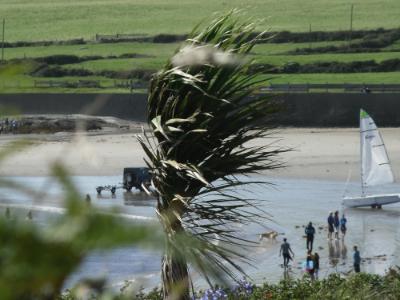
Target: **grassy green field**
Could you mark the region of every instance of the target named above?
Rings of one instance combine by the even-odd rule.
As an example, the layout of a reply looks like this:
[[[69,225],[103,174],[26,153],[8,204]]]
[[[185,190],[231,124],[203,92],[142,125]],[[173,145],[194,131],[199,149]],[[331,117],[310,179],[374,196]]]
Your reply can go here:
[[[127,53],[134,53],[143,54],[151,56],[160,56],[167,57],[173,54],[175,50],[179,47],[180,43],[150,43],[128,42],[123,42],[119,43],[91,43],[83,45],[60,45],[38,46],[11,48],[5,48],[5,59],[24,58],[32,58],[60,54],[75,55],[79,56],[98,55],[102,56],[119,55]],[[310,43],[280,43],[278,44],[260,44],[256,46],[255,51],[257,53],[263,53],[263,55],[281,54],[288,51],[292,51],[298,48],[308,48]],[[336,42],[315,42],[310,44],[312,48],[334,45],[341,45],[345,42],[338,41]],[[391,50],[400,49],[400,44],[391,48]]]
[[[354,4],[353,29],[399,28],[400,0],[357,0],[353,1],[341,0],[281,0],[216,1],[172,0],[72,0],[68,1],[62,0],[0,0],[0,18],[6,17],[5,41],[9,42],[22,41],[62,40],[77,38],[93,39],[96,34],[132,33],[153,35],[163,33],[188,33],[194,25],[201,21],[205,23],[215,16],[215,12],[222,13],[234,8],[242,9],[244,19],[259,20],[259,30],[269,29],[273,31],[289,30],[295,32],[308,31],[310,23],[313,30],[331,31],[336,30],[348,30],[351,4]],[[94,72],[109,71],[154,70],[161,68],[181,43],[145,43],[133,42],[99,43],[90,42],[79,45],[60,45],[5,48],[6,65],[0,65],[0,92],[129,92],[129,90],[114,87],[114,79],[98,76],[82,76],[50,78],[33,76],[33,72],[40,64],[29,59],[54,55],[100,56],[104,58],[60,66],[67,69],[82,69]],[[330,42],[263,44],[257,45],[251,54],[256,63],[273,65],[279,67],[291,62],[306,64],[318,62],[348,62],[371,60],[378,62],[389,59],[400,59],[400,40],[373,52],[359,53],[319,53],[303,55],[293,55],[287,53],[298,48],[337,46],[348,45],[348,40]],[[400,72],[384,72],[386,73],[316,74],[291,74],[267,75],[273,83],[400,83]],[[103,88],[34,88],[34,80],[76,81],[81,80],[99,80]],[[136,58],[109,58],[132,53],[144,55]],[[24,59],[18,62],[9,62],[13,59]]]
[[[32,47],[5,48],[5,59],[24,58],[32,58],[60,54],[65,54],[81,56],[96,55],[105,56],[117,56],[122,54],[131,53],[143,54],[149,57],[145,57],[124,59],[107,59],[88,61],[77,64],[72,64],[65,67],[74,68],[84,68],[92,71],[109,70],[119,71],[120,70],[130,70],[139,68],[148,69],[156,69],[160,68],[179,46],[179,43],[164,44],[142,43],[130,43],[98,44],[97,43],[84,45],[59,45]],[[387,52],[365,53],[325,54],[301,55],[286,55],[285,53],[296,49],[309,47],[310,43],[283,43],[281,44],[261,44],[257,45],[252,53],[252,57],[259,63],[266,63],[279,66],[289,62],[297,62],[303,64],[315,62],[322,62],[333,61],[344,62],[374,60],[378,62],[389,59],[400,58],[400,52],[396,52],[400,47],[399,43],[394,44]],[[312,47],[320,47],[332,45],[340,45],[344,42],[320,42],[311,44]]]
[[[383,72],[381,73],[362,73],[340,74],[325,73],[311,74],[284,74],[265,76],[270,79],[269,81],[270,83],[281,84],[301,84],[310,83],[323,84],[327,83],[340,84],[349,83],[360,84],[364,83],[373,84],[379,84],[383,83],[388,84],[398,84],[399,82],[400,72]]]
[[[31,58],[63,54],[67,55],[86,56],[94,55],[107,56],[115,55],[116,56],[127,53],[133,53],[142,54],[155,57],[160,56],[166,57],[174,53],[174,51],[178,48],[179,44],[176,43],[164,44],[142,43],[126,42],[120,43],[106,43],[100,44],[96,43],[81,45],[61,45],[41,46],[29,47],[7,48],[5,50],[5,59],[22,58]]]
[[[371,60],[375,60],[376,62],[380,62],[384,60],[396,58],[400,58],[400,52],[378,52],[374,53],[367,53],[333,54],[326,54],[304,55],[265,55],[259,52],[256,58],[257,62],[262,63],[267,63],[279,66],[284,64],[288,62],[296,62],[304,64],[315,62],[326,62],[330,61],[345,62],[360,61]]]
[[[43,78],[32,77],[28,74],[37,67],[37,63],[30,61],[29,63],[25,62],[21,63],[0,66],[0,93],[30,93],[34,92],[43,93],[99,93],[128,93],[129,89],[117,88],[113,87],[115,80],[99,76],[81,77]],[[392,84],[399,83],[399,72],[384,72],[382,73],[363,73],[341,74],[326,74],[322,73],[316,74],[293,74],[265,75],[264,78],[269,78],[268,83],[289,83],[293,84],[316,83],[378,83]],[[35,80],[72,81],[73,82],[80,80],[88,80],[99,80],[103,88],[33,88]],[[142,89],[135,92],[145,92]]]
[[[392,28],[399,26],[400,1],[396,0],[286,0],[249,0],[245,1],[237,0],[222,1],[206,0],[115,0],[111,1],[103,0],[0,0],[0,18],[6,18],[6,41],[28,40],[32,41],[43,40],[62,40],[76,38],[82,38],[89,39],[94,37],[96,33],[108,34],[121,33],[142,33],[146,34],[169,33],[187,33],[196,24],[201,21],[206,21],[213,17],[213,12],[225,12],[233,8],[239,8],[252,20],[258,19],[263,20],[260,24],[260,31],[269,28],[274,31],[288,30],[293,31],[309,31],[309,23],[314,30],[345,30],[349,28],[350,5],[354,3],[354,29],[370,29],[379,27]]]

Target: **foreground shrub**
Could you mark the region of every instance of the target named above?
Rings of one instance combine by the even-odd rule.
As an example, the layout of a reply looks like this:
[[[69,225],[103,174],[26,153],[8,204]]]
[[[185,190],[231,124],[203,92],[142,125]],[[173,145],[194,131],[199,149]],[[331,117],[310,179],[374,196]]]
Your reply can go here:
[[[400,299],[400,276],[398,268],[390,269],[387,274],[383,276],[372,274],[362,273],[354,274],[346,278],[337,274],[332,274],[325,279],[312,281],[306,276],[300,279],[283,280],[275,284],[271,284],[267,282],[261,285],[257,286],[245,280],[241,280],[234,287],[230,288],[214,287],[216,288],[197,292],[191,299],[198,300],[257,300],[261,299],[272,300],[306,299],[313,300],[336,300],[393,299]],[[148,292],[130,290],[128,285],[121,289],[120,294],[111,296],[107,299],[121,300],[125,299],[148,300],[162,300],[162,291],[156,288]],[[59,298],[63,300],[78,300],[74,291],[68,291]],[[97,295],[93,294],[93,299],[104,299]]]

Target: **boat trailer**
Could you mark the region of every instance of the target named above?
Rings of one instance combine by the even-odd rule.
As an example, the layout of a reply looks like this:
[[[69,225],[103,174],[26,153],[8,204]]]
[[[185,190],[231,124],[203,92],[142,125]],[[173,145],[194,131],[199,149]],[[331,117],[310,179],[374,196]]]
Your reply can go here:
[[[145,186],[147,189],[151,183],[151,176],[149,172],[149,168],[141,167],[139,168],[124,168],[123,175],[123,182],[120,186],[115,185],[111,185],[99,186],[96,187],[97,194],[100,195],[102,191],[110,191],[112,195],[115,195],[117,189],[125,189],[126,191],[130,191],[134,188],[140,190],[138,191],[143,192],[146,190],[142,187]]]
[[[118,187],[117,186],[113,185],[107,185],[103,186],[97,186],[96,189],[98,195],[100,195],[102,191],[110,191],[112,195],[115,195],[115,193],[117,189],[118,188],[118,189],[122,188],[122,186]]]

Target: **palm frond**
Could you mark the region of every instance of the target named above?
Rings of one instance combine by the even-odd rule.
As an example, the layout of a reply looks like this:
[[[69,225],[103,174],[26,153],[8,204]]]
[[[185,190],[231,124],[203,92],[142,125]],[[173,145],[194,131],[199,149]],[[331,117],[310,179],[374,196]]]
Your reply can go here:
[[[248,261],[239,248],[253,245],[252,243],[236,234],[235,224],[262,223],[269,215],[259,209],[257,201],[235,195],[235,191],[252,183],[259,184],[256,180],[244,180],[236,175],[246,175],[275,169],[284,166],[278,159],[278,155],[289,150],[275,146],[272,141],[265,145],[251,145],[254,140],[272,138],[273,129],[268,122],[271,116],[280,107],[268,97],[252,95],[260,81],[257,73],[249,75],[247,71],[254,62],[246,57],[261,37],[252,38],[255,28],[253,24],[241,23],[233,12],[214,20],[205,30],[193,32],[186,42],[157,74],[151,80],[148,101],[148,121],[152,130],[152,140],[146,134],[139,140],[146,154],[158,200],[157,212],[167,234],[168,241],[174,250],[192,262],[204,276],[220,277],[224,274],[235,278],[235,271],[244,272],[237,260]],[[176,235],[177,231],[191,240],[183,247]]]

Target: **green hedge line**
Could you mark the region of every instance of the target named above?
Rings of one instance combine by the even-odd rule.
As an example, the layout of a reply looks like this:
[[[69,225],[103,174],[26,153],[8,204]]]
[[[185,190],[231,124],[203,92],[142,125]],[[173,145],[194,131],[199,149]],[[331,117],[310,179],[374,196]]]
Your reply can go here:
[[[268,74],[325,73],[354,73],[377,72],[389,72],[400,71],[400,59],[390,59],[378,63],[373,60],[348,62],[318,62],[306,64],[300,64],[296,62],[290,62],[280,67],[268,64],[254,64],[248,71],[249,75],[259,71]],[[37,77],[54,77],[77,76],[102,76],[114,79],[137,79],[145,81],[149,81],[151,77],[156,71],[151,69],[135,69],[127,71],[114,71],[110,70],[92,71],[81,68],[64,68],[59,65],[50,65],[43,63],[30,74]]]
[[[400,29],[396,29],[387,32],[383,32],[378,35],[374,34],[370,34],[363,37],[361,41],[345,45],[335,46],[330,46],[311,48],[298,48],[293,51],[289,51],[288,54],[304,54],[327,53],[352,53],[371,52],[375,52],[386,51],[382,48],[389,46],[395,42],[395,41],[400,40]]]
[[[140,54],[136,53],[126,53],[117,56],[115,55],[103,56],[97,55],[85,56],[67,55],[63,54],[57,55],[53,55],[42,57],[33,58],[32,60],[36,61],[40,63],[43,63],[51,65],[59,65],[72,64],[95,60],[107,59],[130,58],[140,58],[153,57],[149,55]],[[19,58],[15,60],[20,60]]]
[[[51,66],[46,64],[42,64],[31,73],[32,76],[39,77],[57,78],[64,77],[77,76],[81,77],[90,76],[103,76],[108,78],[117,79],[138,79],[144,81],[149,81],[152,75],[156,70],[141,69],[137,69],[126,71],[117,71],[105,70],[94,72],[86,69],[78,68],[64,68],[60,66]]]
[[[249,73],[252,74],[257,70],[264,73],[275,74],[311,73],[354,73],[377,72],[389,72],[400,71],[400,59],[390,59],[382,61],[379,63],[373,60],[346,62],[317,62],[306,64],[300,64],[296,62],[289,62],[280,67],[278,67],[268,64],[255,64],[249,69]]]
[[[341,30],[337,31],[323,31],[301,32],[291,32],[287,31],[275,32],[269,32],[264,35],[264,39],[259,41],[262,43],[302,43],[309,42],[332,41],[344,41],[349,40],[350,34],[348,30]],[[108,38],[100,39],[96,42],[107,43],[132,42],[163,43],[174,43],[183,41],[187,38],[187,34],[159,34],[152,36],[145,36],[139,35],[129,38]],[[9,48],[35,46],[64,45],[77,45],[94,43],[94,40],[85,40],[81,38],[62,41],[29,41],[7,42],[4,43],[4,47]],[[399,31],[399,29],[387,29],[380,28],[372,30],[353,30],[351,35],[352,39],[375,39],[382,35],[390,34],[394,31]],[[248,38],[253,38],[261,33],[254,33],[254,35]]]

